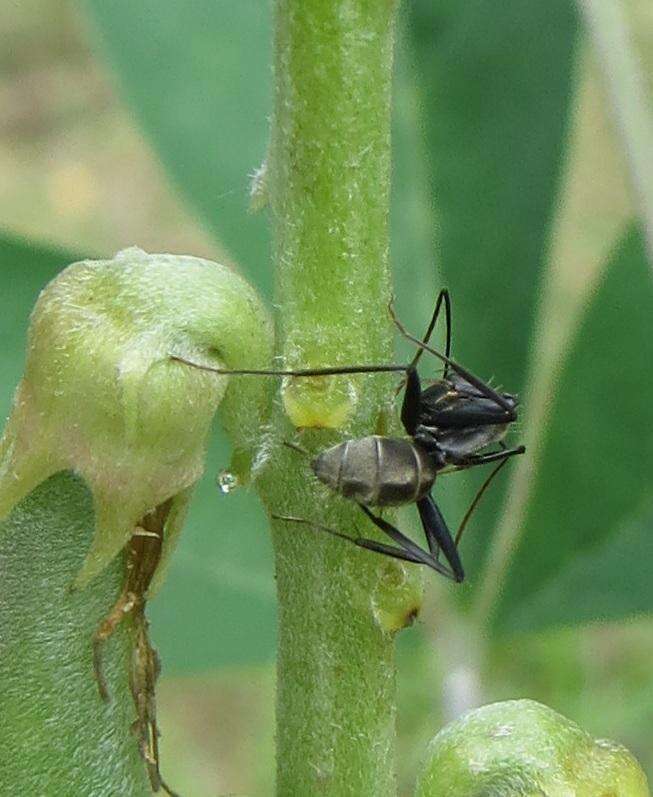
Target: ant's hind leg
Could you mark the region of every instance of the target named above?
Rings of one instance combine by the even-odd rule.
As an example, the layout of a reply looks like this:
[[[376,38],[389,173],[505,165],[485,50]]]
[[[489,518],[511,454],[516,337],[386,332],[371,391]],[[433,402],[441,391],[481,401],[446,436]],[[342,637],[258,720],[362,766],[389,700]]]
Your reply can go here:
[[[464,579],[465,575],[456,544],[437,505],[430,494],[417,501],[417,506],[424,531],[431,554],[435,557],[441,551],[452,569],[454,580],[461,583]]]
[[[437,560],[433,554],[425,551],[393,525],[371,512],[366,506],[359,504],[361,509],[374,524],[400,546],[402,551],[412,556],[411,560],[427,566],[448,578],[455,580],[460,580],[455,573],[449,570]],[[366,540],[366,547],[383,552],[377,547],[381,544],[374,541]]]
[[[322,524],[304,518],[272,514],[271,518],[275,520],[306,525],[319,530],[363,548],[381,553],[388,556],[416,563],[423,563],[421,558],[406,551],[388,545],[364,538],[356,537],[351,537]]]
[[[425,564],[448,578],[453,578],[452,574],[442,565],[419,548],[411,540],[385,521],[375,516],[364,507],[359,505],[376,525],[386,533],[399,542],[400,547],[396,547],[366,538],[349,536],[324,525],[307,519],[292,516],[270,515],[273,519],[287,522],[304,524],[351,543],[361,548],[368,550],[393,558],[417,564]]]

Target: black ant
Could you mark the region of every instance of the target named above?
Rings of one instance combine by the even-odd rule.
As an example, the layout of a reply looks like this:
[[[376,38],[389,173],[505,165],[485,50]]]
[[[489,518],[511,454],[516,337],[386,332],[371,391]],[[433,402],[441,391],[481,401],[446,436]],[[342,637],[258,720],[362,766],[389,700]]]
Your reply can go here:
[[[326,449],[312,461],[311,466],[318,479],[343,496],[357,502],[369,519],[396,544],[390,545],[366,538],[353,538],[302,518],[272,516],[276,519],[311,524],[364,548],[396,558],[424,565],[458,582],[465,580],[457,546],[468,519],[490,482],[509,458],[526,450],[523,446],[507,450],[501,442],[516,417],[517,398],[509,393],[500,393],[450,358],[451,332],[451,308],[448,290],[442,290],[438,296],[431,321],[422,341],[408,333],[397,319],[390,304],[391,315],[401,334],[417,345],[418,351],[409,365],[368,365],[311,369],[269,370],[225,369],[200,366],[179,357],[172,359],[219,374],[266,375],[303,377],[358,373],[401,371],[407,376],[401,416],[408,438],[375,435],[346,441]],[[453,538],[431,493],[437,475],[444,470],[463,470],[490,462],[499,462],[478,492]],[[370,507],[398,506],[416,502],[429,550],[420,547],[393,525],[371,511]],[[443,361],[445,367],[443,376],[422,390],[417,365],[424,350]],[[444,304],[446,320],[445,355],[427,345]],[[500,443],[501,450],[479,453],[493,443]],[[439,561],[440,551],[449,564],[449,569]]]

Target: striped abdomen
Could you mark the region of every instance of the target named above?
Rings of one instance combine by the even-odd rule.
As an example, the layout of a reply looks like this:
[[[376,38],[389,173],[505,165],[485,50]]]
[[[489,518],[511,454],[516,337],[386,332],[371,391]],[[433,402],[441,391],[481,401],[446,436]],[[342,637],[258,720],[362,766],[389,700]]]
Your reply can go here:
[[[392,506],[414,502],[428,493],[434,483],[436,471],[427,454],[408,439],[370,436],[344,442],[325,450],[313,460],[312,467],[318,479],[339,493],[346,497],[368,506]]]

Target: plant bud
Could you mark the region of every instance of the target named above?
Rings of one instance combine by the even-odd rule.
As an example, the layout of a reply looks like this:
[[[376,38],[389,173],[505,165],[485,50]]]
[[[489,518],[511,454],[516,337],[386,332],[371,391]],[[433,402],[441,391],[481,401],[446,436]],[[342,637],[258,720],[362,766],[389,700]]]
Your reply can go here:
[[[41,482],[60,470],[72,470],[84,478],[93,493],[96,533],[75,585],[84,586],[110,562],[126,544],[140,518],[170,498],[173,502],[163,548],[162,565],[169,555],[182,522],[189,491],[202,473],[207,435],[217,406],[235,447],[232,469],[240,479],[246,479],[267,402],[266,379],[231,379],[176,362],[175,355],[197,363],[217,367],[269,367],[272,351],[272,328],[267,313],[252,288],[240,276],[225,266],[195,257],[147,253],[133,247],[118,253],[113,260],[78,262],[65,269],[42,291],[31,317],[25,373],[16,391],[11,415],[0,445],[0,519]]]
[[[530,700],[514,700],[488,705],[468,713],[441,730],[430,743],[425,765],[416,790],[417,797],[539,797],[650,797],[645,775],[635,759],[624,747],[612,742],[594,739],[574,723],[546,706]]]

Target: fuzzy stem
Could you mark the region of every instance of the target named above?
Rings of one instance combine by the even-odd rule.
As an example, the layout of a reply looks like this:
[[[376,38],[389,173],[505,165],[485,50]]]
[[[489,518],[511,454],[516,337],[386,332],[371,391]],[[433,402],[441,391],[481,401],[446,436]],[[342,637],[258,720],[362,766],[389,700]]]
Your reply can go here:
[[[376,0],[277,0],[275,23],[275,96],[270,167],[270,197],[275,226],[278,304],[282,321],[283,354],[287,365],[305,367],[363,362],[391,362],[391,328],[389,323],[388,222],[390,158],[390,112],[394,3]],[[279,606],[278,703],[278,795],[348,795],[384,797],[395,791],[393,754],[395,699],[393,632],[410,620],[419,607],[420,593],[414,571],[376,554],[364,552],[308,526],[276,522],[274,530]],[[353,504],[318,488],[307,479],[308,462],[297,452],[279,448],[261,482],[263,497],[275,512],[311,519],[352,535],[374,536],[373,527]],[[333,381],[297,380],[305,391],[293,404],[295,425],[342,426],[342,416],[356,409],[345,431],[347,437],[373,433],[387,422],[383,408],[392,399],[395,380],[381,374],[335,379],[344,387],[339,395],[329,393]],[[334,433],[303,432],[300,445],[314,451],[334,442]],[[287,439],[293,432],[278,414],[277,433]],[[296,421],[311,416],[311,424]]]
[[[122,560],[118,559],[88,588],[72,592],[70,588],[80,568],[89,545],[94,525],[92,499],[83,482],[68,473],[60,473],[41,485],[17,507],[0,527],[0,716],[0,781],[3,793],[19,795],[56,794],[139,797],[152,793],[131,727],[136,715],[129,685],[132,627],[125,621],[104,647],[104,671],[112,701],[106,705],[100,698],[92,664],[92,639],[96,628],[118,596],[124,576]]]

